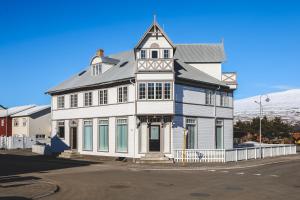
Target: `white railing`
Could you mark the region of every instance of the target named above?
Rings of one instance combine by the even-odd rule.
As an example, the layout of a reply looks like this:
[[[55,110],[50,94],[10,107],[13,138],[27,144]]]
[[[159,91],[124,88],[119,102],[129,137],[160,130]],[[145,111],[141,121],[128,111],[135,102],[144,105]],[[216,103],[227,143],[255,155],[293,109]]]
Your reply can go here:
[[[33,144],[37,144],[35,143],[37,142],[35,138],[32,138],[24,136],[12,136],[8,137],[4,136],[0,136],[0,148],[9,149],[19,149],[31,148]]]
[[[239,148],[233,149],[198,149],[174,150],[174,162],[187,162],[191,163],[200,162],[224,162],[237,161],[254,159],[270,157],[281,156],[293,154],[296,154],[296,145],[271,145],[267,146],[263,146],[260,150],[260,147]]]

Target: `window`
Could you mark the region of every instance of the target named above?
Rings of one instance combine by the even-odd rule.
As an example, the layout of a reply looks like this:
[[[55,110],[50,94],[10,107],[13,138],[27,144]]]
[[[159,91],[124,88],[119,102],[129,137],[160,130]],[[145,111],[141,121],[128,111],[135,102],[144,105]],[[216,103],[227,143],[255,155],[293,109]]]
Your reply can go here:
[[[117,138],[116,151],[119,152],[127,152],[128,138],[128,132],[127,123],[127,119],[117,119]]]
[[[4,126],[4,119],[2,119],[1,122],[1,126]]]
[[[220,106],[229,106],[229,100],[228,96],[226,92],[221,92],[220,95]]]
[[[70,107],[73,108],[78,107],[78,95],[76,94],[71,94],[70,97]]]
[[[192,118],[187,118],[186,121],[187,136],[186,137],[187,141],[186,146],[187,149],[194,149],[195,147],[196,128],[196,119]]]
[[[100,105],[104,105],[108,103],[108,90],[104,89],[106,90],[100,90],[99,93],[99,103]]]
[[[57,105],[58,109],[60,109],[64,108],[64,96],[58,96],[57,99]]]
[[[165,50],[163,51],[164,55],[164,59],[165,59],[169,58],[169,50]]]
[[[139,83],[138,87],[139,86],[138,92],[139,90],[139,97],[138,95],[139,99],[146,99],[146,84],[144,83]]]
[[[93,76],[98,75],[102,73],[102,67],[100,63],[96,63],[98,64],[94,64],[92,67],[92,74],[95,75]]]
[[[84,93],[84,106],[91,106],[92,104],[92,92],[86,92],[88,93]]]
[[[119,103],[123,103],[128,101],[128,90],[127,86],[123,86],[125,87],[119,87],[118,90],[118,101]]]
[[[156,94],[155,98],[158,99],[162,99],[162,83],[156,83],[155,86],[156,84],[155,89],[155,94]]]
[[[155,59],[159,58],[158,57],[158,51],[157,50],[153,50],[151,53],[151,57]]]
[[[98,150],[101,151],[106,151],[110,150],[108,148],[109,126],[109,121],[106,119],[100,119],[98,122]]]
[[[89,121],[84,121],[83,124],[83,150],[91,151],[93,148],[93,129],[92,120],[87,120]]]
[[[215,141],[216,149],[223,149],[223,121],[219,120],[218,120],[216,122],[216,130]]]
[[[141,59],[146,59],[146,50],[141,50]]]
[[[19,123],[18,119],[14,119],[14,126],[17,127],[19,126]]]
[[[57,124],[58,128],[57,129],[57,136],[60,138],[65,138],[65,122],[63,121],[58,121]]]
[[[22,120],[22,124],[25,128],[27,122],[26,118],[23,118]]]
[[[154,99],[155,97],[154,93],[155,94],[154,92],[155,88],[155,86],[154,88],[155,84],[156,83],[148,83],[148,99]]]
[[[171,99],[171,83],[167,82],[168,83],[164,83],[164,99]]]
[[[169,82],[164,83],[158,82],[149,82],[147,83],[139,83],[139,99],[160,100],[164,99],[168,100],[171,99],[171,83]],[[147,89],[146,87],[147,85]]]
[[[213,92],[210,90],[206,90],[205,99],[205,103],[208,105],[213,105],[214,103],[214,99],[213,101],[214,97]]]

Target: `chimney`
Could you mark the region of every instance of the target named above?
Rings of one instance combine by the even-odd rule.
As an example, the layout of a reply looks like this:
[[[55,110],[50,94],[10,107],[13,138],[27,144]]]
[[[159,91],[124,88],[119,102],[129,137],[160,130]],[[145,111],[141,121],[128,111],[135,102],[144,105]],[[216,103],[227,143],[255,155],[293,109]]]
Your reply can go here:
[[[102,57],[104,56],[104,50],[102,49],[98,49],[96,53],[97,56]]]

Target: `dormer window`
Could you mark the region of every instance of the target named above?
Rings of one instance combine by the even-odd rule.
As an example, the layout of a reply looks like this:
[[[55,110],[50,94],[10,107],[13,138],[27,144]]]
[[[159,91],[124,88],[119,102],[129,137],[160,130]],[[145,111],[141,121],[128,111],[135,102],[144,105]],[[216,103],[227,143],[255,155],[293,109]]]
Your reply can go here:
[[[141,50],[141,59],[146,59],[146,50]]]
[[[102,67],[100,63],[99,63],[92,65],[92,73],[94,76],[99,75],[102,73]]]
[[[156,59],[158,58],[158,51],[157,50],[153,50],[151,53],[151,58]]]

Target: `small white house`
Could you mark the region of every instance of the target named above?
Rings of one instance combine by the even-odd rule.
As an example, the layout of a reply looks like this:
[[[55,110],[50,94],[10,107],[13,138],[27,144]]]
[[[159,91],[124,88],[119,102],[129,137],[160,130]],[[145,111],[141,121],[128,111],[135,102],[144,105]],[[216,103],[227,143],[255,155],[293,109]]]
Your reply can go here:
[[[12,115],[11,114],[12,120],[12,136],[24,136],[38,139],[42,139],[50,137],[51,129],[51,109],[50,105],[44,105],[40,106],[34,106],[30,108]]]
[[[185,148],[192,149],[224,149],[233,147],[233,93],[236,88],[236,73],[222,73],[222,64],[225,60],[225,56],[223,43],[213,44],[174,44],[155,20],[133,49],[112,55],[104,55],[104,50],[99,50],[95,56],[89,61],[89,66],[79,73],[48,91],[52,98],[52,137],[57,137],[69,148],[81,154],[139,158],[152,153],[159,153],[164,156],[173,158],[173,150]],[[186,128],[187,135],[183,135]],[[186,146],[183,145],[186,138]]]

